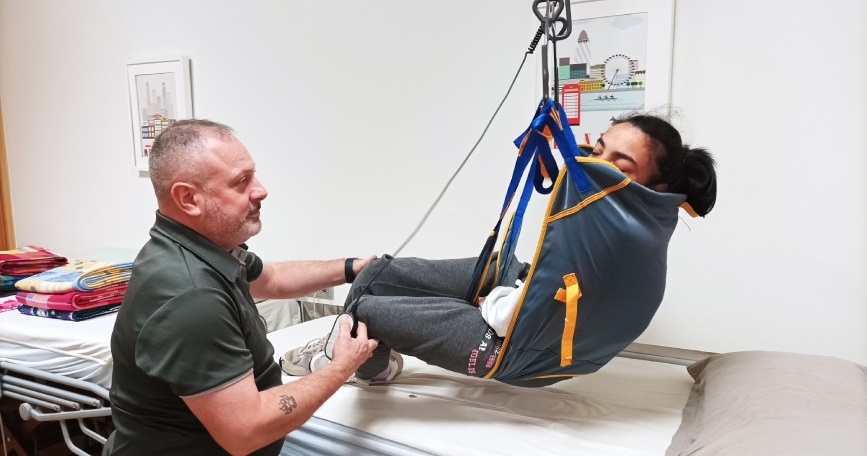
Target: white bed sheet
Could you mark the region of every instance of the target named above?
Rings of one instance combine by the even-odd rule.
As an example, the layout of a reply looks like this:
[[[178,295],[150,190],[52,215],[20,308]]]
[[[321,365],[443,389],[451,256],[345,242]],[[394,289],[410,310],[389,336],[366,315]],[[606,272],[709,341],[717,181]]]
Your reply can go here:
[[[113,364],[110,349],[110,339],[117,313],[108,314],[81,321],[69,321],[26,315],[13,310],[0,313],[0,361],[6,361],[79,380],[88,381],[109,389]],[[266,319],[269,329],[280,328],[300,320],[298,305],[295,301],[281,300],[268,300],[257,304],[261,315]]]
[[[110,339],[116,315],[112,313],[81,321],[69,321],[26,315],[14,310],[0,313],[0,361],[6,361],[47,372],[94,383],[108,389],[111,382],[112,360],[110,348]]]
[[[515,455],[538,454],[603,455],[663,455],[681,421],[681,413],[693,383],[684,366],[634,359],[616,358],[597,373],[541,388],[521,388],[494,381],[462,376],[425,363],[415,358],[405,357],[404,371],[391,385],[366,387],[346,384],[316,412],[315,417],[350,427],[393,441],[436,454],[451,455],[482,454]],[[335,317],[325,317],[269,333],[277,358],[286,351],[323,335],[331,328]],[[298,379],[284,375],[284,384]]]

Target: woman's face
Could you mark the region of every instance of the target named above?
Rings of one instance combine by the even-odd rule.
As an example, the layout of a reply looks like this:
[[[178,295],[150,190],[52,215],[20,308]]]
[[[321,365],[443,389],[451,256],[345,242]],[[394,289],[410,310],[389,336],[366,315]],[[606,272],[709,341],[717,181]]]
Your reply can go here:
[[[653,151],[654,141],[638,128],[628,123],[620,123],[609,128],[598,140],[592,152],[592,156],[609,162],[613,164],[634,181],[645,186],[658,180],[659,171]],[[667,184],[655,184],[651,188],[658,191],[666,191]]]

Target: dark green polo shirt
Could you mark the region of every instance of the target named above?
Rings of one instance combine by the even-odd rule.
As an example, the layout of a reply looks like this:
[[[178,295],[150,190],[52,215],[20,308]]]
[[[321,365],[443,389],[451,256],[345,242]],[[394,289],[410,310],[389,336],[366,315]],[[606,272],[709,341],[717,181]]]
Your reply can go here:
[[[116,430],[110,455],[226,455],[187,407],[180,397],[200,395],[228,385],[253,372],[259,391],[281,384],[281,371],[273,359],[274,349],[266,337],[266,328],[249,293],[249,283],[261,274],[263,267],[261,259],[242,248],[227,252],[192,230],[158,213],[149,240],[139,253],[133,265],[131,278],[114,327],[111,343],[114,364],[111,394],[113,423]],[[283,443],[282,439],[253,454],[277,455]]]

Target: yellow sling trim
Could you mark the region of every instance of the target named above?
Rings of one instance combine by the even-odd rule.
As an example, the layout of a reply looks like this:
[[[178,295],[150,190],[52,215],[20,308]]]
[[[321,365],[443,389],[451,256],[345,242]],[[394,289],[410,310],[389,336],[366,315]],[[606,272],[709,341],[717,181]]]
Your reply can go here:
[[[531,262],[531,266],[525,281],[525,285],[522,290],[518,305],[513,313],[507,333],[504,337],[501,351],[497,357],[494,365],[484,378],[492,378],[498,370],[502,361],[505,357],[516,321],[517,316],[520,312],[523,302],[535,273],[535,269],[542,247],[544,238],[546,234],[548,226],[548,220],[543,220],[543,225],[540,231],[534,256]],[[549,196],[547,207],[545,214],[550,214],[552,210],[553,205],[556,195],[559,193],[560,183],[565,177],[566,173],[565,167],[559,174],[555,183],[553,191]],[[502,250],[502,245],[507,237],[503,236],[501,243],[501,252]]]
[[[585,199],[575,206],[550,217],[547,221],[552,222],[571,215],[614,192],[622,189],[632,182],[630,178],[626,178],[622,181],[615,185],[602,190]]]
[[[516,214],[514,212],[509,220],[509,221],[500,244],[500,248],[497,252],[502,252],[502,246],[504,245],[507,238],[505,234],[510,232]],[[496,262],[493,280],[493,284],[499,283],[499,274],[502,260],[502,256],[498,254]],[[478,301],[479,295],[482,289],[482,285],[487,274],[487,266],[482,274],[482,278],[478,285],[478,289],[479,291],[474,298],[474,301]],[[489,267],[490,265],[490,258],[489,260]]]
[[[557,111],[551,111],[551,116],[554,121],[555,121],[557,125],[560,130],[563,130],[562,123],[562,122]]]
[[[524,138],[523,138],[520,146],[519,146],[517,155],[520,156],[522,155],[526,144],[530,136],[529,132],[528,134],[525,134]]]
[[[542,157],[537,157],[537,161],[539,166],[539,171],[540,169],[541,173],[545,179],[551,179],[551,177],[548,172],[548,170],[545,166],[541,158]]]
[[[481,277],[476,285],[478,290],[475,295],[472,299],[471,304],[477,307],[479,306],[478,300],[479,296],[479,292],[487,274],[487,272],[490,266],[490,258],[488,258],[486,266],[482,272]],[[489,234],[489,238],[494,237],[497,233],[492,230]]]
[[[572,364],[572,354],[574,333],[577,324],[578,312],[578,303],[581,293],[577,278],[573,272],[563,277],[566,288],[566,314],[563,335],[561,342],[561,358],[560,367],[566,367]]]
[[[534,379],[539,379],[560,378],[570,378],[579,377],[585,374],[552,374],[550,375],[545,375],[534,377],[531,378]]]
[[[685,202],[680,205],[681,209],[682,207],[691,217],[695,218],[699,217],[699,216],[689,203]]]

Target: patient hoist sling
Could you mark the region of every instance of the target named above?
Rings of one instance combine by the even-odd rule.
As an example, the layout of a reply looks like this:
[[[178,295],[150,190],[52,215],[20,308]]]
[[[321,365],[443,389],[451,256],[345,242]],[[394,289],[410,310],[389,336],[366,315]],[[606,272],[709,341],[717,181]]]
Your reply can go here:
[[[526,207],[534,190],[550,196],[535,254],[495,366],[486,377],[521,386],[542,386],[579,375],[595,372],[631,343],[646,329],[662,300],[665,286],[667,247],[678,219],[678,207],[685,202],[686,195],[656,192],[634,182],[608,162],[588,157],[588,149],[577,146],[562,107],[551,98],[542,100],[531,124],[515,142],[519,149],[518,156],[500,216],[483,249],[475,268],[472,287],[464,298],[474,303],[488,268],[496,266],[495,279],[497,285],[513,285],[500,282],[512,259]],[[502,223],[527,167],[528,171],[518,203],[504,235],[496,262],[492,261],[493,248]],[[561,171],[551,151],[549,136],[555,142],[564,162]],[[556,181],[546,188],[545,181],[556,174]]]

